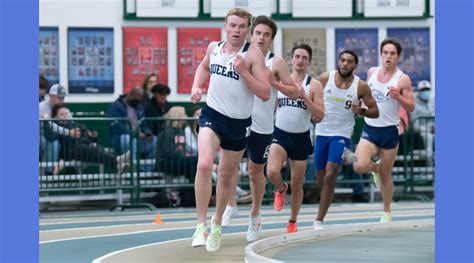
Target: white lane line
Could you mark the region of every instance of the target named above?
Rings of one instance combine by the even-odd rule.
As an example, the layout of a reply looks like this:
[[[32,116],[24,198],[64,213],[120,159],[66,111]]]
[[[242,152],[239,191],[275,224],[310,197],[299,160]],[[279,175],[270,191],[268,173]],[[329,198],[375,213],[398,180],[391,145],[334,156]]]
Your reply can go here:
[[[194,226],[190,227],[185,227],[167,228],[151,230],[145,230],[128,232],[113,234],[100,235],[86,236],[72,238],[58,239],[43,241],[39,243],[41,245],[50,243],[68,241],[95,238],[109,237],[118,236],[138,234],[154,232],[170,231],[177,230],[193,229],[196,227]],[[344,220],[356,220],[365,219],[378,218],[378,216],[374,217],[362,217],[358,217],[354,217],[327,220],[327,222]],[[265,223],[265,225],[282,223],[286,223],[286,221],[270,221]],[[237,226],[248,226],[248,223],[244,223],[240,224],[232,224],[232,227]],[[415,216],[426,216],[435,215],[432,213],[427,213],[425,214],[419,214]],[[298,222],[312,222],[315,220],[311,219],[309,220],[301,220]],[[401,217],[413,217],[413,215],[408,215],[406,216],[398,216]]]

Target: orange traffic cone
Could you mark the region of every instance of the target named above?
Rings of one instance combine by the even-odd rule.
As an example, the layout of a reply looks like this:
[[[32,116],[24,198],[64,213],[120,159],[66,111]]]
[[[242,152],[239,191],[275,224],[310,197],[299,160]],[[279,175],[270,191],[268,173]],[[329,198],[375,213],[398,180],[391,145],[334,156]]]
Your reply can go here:
[[[160,213],[157,213],[156,217],[155,218],[154,224],[163,224],[163,221],[162,221]]]

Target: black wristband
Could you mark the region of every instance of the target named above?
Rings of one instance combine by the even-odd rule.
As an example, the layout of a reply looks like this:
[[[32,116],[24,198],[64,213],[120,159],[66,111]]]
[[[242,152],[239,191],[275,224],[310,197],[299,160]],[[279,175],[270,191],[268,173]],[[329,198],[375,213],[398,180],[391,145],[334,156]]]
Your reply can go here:
[[[364,108],[360,108],[359,114],[363,116],[365,116],[366,110],[368,109]]]

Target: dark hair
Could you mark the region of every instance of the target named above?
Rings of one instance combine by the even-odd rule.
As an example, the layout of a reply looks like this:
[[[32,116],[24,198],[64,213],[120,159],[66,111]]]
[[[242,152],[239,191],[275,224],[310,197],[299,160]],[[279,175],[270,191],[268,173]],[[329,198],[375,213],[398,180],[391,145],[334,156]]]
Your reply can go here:
[[[165,95],[169,95],[171,91],[169,87],[163,84],[159,83],[155,85],[154,85],[151,90],[152,93],[155,94]]]
[[[191,107],[188,114],[190,116],[188,117],[193,117],[195,113],[195,112],[201,109],[202,109],[202,107],[197,105],[196,105],[192,107]]]
[[[309,59],[311,62],[312,58],[312,49],[309,45],[302,43],[304,44],[299,44],[293,47],[292,52],[292,58],[296,49],[303,49],[307,51],[309,55]]]
[[[39,89],[43,89],[46,90],[48,88],[49,84],[49,82],[43,75],[39,75]]]
[[[51,117],[54,118],[56,117],[60,109],[64,108],[68,108],[63,104],[62,103],[58,104],[55,104],[52,109],[51,111],[52,115]]]
[[[145,77],[143,82],[142,85],[143,90],[145,90],[146,92],[147,88],[147,84],[150,78],[152,77],[156,77],[158,81],[158,77],[157,75],[153,73],[154,74],[150,74]]]
[[[381,42],[380,47],[380,53],[382,53],[383,47],[387,44],[392,44],[396,47],[398,55],[399,56],[401,55],[402,51],[402,47],[400,43],[397,39],[391,38],[387,38]]]
[[[359,59],[357,55],[356,53],[355,55],[355,52],[351,50],[345,50],[341,52],[340,51],[338,58],[339,60],[343,54],[349,54],[353,56],[356,64],[358,64]]]
[[[269,27],[272,31],[272,39],[274,39],[278,29],[276,23],[270,18],[266,16],[262,15],[261,15],[254,18],[251,25],[251,33],[253,36],[253,32],[256,26],[260,24],[263,24]]]

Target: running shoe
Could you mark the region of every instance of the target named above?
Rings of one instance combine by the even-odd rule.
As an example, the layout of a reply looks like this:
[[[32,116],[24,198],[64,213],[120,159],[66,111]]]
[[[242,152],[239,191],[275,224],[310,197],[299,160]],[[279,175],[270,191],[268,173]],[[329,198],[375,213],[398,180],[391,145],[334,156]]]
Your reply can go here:
[[[288,186],[285,182],[284,184],[285,188],[283,192],[277,191],[274,192],[274,209],[277,211],[281,211],[283,208],[285,204],[285,199],[286,193],[288,189]]]

